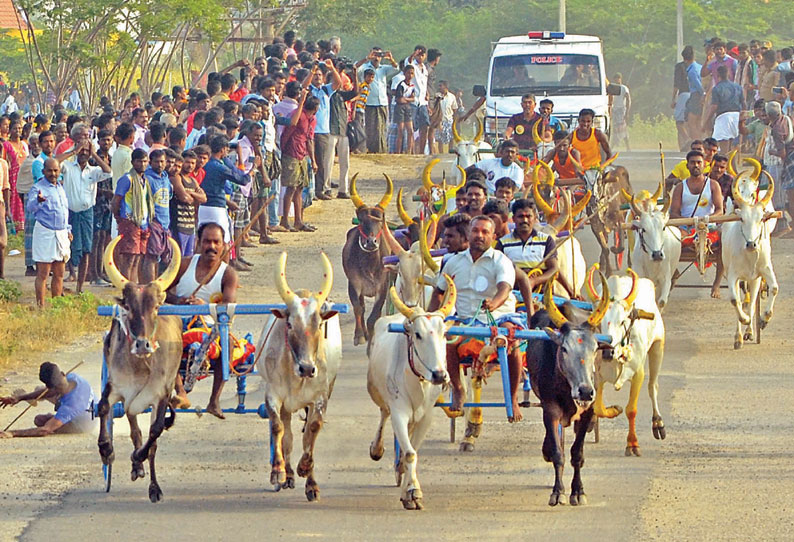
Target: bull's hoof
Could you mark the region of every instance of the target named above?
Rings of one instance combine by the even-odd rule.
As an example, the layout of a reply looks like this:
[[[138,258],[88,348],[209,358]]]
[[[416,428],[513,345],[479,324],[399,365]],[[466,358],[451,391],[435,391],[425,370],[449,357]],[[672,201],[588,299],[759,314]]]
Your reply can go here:
[[[754,340],[754,336],[752,331],[746,331],[743,336],[744,343],[745,342],[751,342]]]
[[[290,475],[288,474],[285,481],[281,486],[282,489],[293,489],[296,487],[295,484],[295,480],[294,475]]]
[[[161,501],[163,497],[163,493],[160,488],[158,484],[154,482],[152,482],[149,487],[149,498],[152,503],[157,503]]]
[[[370,446],[369,451],[371,459],[375,461],[379,461],[384,454],[384,447],[382,442],[376,445],[374,441]]]
[[[549,501],[549,506],[561,505],[565,504],[565,497],[564,493],[558,492],[552,492]]]
[[[630,457],[632,456],[641,457],[642,454],[639,445],[628,445],[625,450],[625,456]]]
[[[100,456],[103,464],[106,465],[110,465],[114,462],[115,456],[113,446],[111,442],[103,442],[98,444]]]
[[[475,447],[473,442],[462,441],[460,444],[459,449],[460,452],[473,452]]]
[[[145,477],[145,471],[143,465],[140,463],[133,463],[131,471],[131,481],[135,481],[140,478],[141,479]]]
[[[421,490],[417,489],[412,490],[408,491],[406,498],[401,498],[401,502],[406,510],[423,510],[423,499],[422,495]]]
[[[364,333],[356,332],[354,335],[354,346],[362,345],[367,343],[367,339]]]
[[[280,491],[282,485],[286,483],[286,472],[283,470],[275,470],[274,468],[271,472],[270,482],[276,492]]]
[[[578,490],[580,491],[570,493],[569,501],[570,505],[575,506],[583,506],[588,504],[586,495],[583,490]]]
[[[742,341],[740,340],[735,340],[734,345],[734,349],[737,350],[741,349],[742,347]]]
[[[319,488],[316,484],[312,485],[307,485],[305,489],[305,494],[308,501],[311,502],[320,501],[320,492]]]
[[[661,417],[654,417],[652,420],[652,429],[654,437],[658,440],[664,440],[666,437],[666,432],[665,428],[664,423]]]
[[[309,475],[313,470],[314,462],[312,457],[304,454],[301,458],[298,464],[296,473],[301,477],[305,477]]]
[[[772,315],[771,311],[766,313],[765,313],[761,316],[759,324],[761,329],[765,329],[771,319]]]

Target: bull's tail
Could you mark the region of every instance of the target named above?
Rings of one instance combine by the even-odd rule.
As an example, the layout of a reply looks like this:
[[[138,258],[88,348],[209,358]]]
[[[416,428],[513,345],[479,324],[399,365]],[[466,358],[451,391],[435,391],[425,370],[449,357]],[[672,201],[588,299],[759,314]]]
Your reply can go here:
[[[175,422],[176,413],[173,407],[169,403],[167,407],[170,414],[165,416],[164,421],[164,429],[167,430],[173,426]]]

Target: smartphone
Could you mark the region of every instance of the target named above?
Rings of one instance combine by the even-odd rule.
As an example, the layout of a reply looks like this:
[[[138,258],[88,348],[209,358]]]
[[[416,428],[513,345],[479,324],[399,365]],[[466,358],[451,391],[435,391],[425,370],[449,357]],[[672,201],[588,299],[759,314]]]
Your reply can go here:
[[[782,94],[784,89],[784,87],[779,87],[772,87],[772,92],[776,94]]]

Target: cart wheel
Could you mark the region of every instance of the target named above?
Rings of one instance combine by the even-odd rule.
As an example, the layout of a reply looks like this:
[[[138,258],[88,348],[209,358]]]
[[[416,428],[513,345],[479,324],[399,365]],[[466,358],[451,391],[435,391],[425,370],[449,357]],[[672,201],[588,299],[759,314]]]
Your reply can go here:
[[[449,419],[450,425],[450,441],[451,443],[455,443],[456,437],[456,417],[455,419],[454,417]]]

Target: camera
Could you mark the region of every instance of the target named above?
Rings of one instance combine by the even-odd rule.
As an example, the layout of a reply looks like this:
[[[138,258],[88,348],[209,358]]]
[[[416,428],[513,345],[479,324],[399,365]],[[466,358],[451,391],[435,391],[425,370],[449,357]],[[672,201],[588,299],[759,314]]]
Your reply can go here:
[[[385,55],[385,53],[381,51],[382,52],[376,52],[374,56],[381,58],[383,58]]]
[[[784,87],[779,87],[772,87],[772,92],[776,94],[782,94],[784,89]]]

